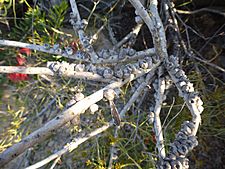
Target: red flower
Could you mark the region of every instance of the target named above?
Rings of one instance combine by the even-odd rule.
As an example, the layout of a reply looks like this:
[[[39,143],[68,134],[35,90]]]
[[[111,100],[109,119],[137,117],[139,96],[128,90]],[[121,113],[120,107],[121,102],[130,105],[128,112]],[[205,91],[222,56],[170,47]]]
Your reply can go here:
[[[31,54],[31,50],[27,48],[21,48],[19,51],[19,52],[16,57],[17,63],[18,63],[17,66],[22,66],[26,64],[26,58],[21,54],[27,54],[25,55],[30,56]],[[22,81],[29,80],[29,76],[27,74],[15,73],[10,73],[12,74],[8,74],[7,78],[14,82],[18,82]]]
[[[21,56],[23,55],[19,53],[16,57],[17,62],[19,66],[21,66],[25,64],[26,62],[26,61],[25,57]]]
[[[8,77],[11,81],[15,82],[19,82],[22,81],[29,80],[29,78],[27,74],[13,73],[9,74],[8,73],[7,79]]]
[[[28,48],[22,48],[18,51],[20,52],[18,53],[25,54],[28,56],[32,55],[31,54],[31,50]]]

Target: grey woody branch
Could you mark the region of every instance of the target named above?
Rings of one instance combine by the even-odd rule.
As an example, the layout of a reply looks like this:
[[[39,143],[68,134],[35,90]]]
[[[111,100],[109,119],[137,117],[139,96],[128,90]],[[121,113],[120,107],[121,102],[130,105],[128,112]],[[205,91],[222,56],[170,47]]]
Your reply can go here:
[[[39,143],[55,132],[55,131],[69,121],[73,120],[72,119],[80,114],[85,112],[90,106],[103,99],[103,95],[105,90],[112,88],[112,89],[121,87],[125,84],[141,76],[142,76],[152,70],[154,70],[159,66],[161,62],[156,63],[158,64],[152,64],[152,68],[147,71],[141,72],[134,74],[132,74],[124,80],[117,81],[110,84],[94,93],[78,102],[74,105],[66,110],[56,117],[48,122],[42,127],[21,140],[21,141],[15,144],[0,154],[0,165],[2,166],[4,165],[22,153],[27,149],[38,143]]]
[[[47,53],[51,54],[58,55],[71,59],[84,62],[90,62],[93,64],[110,64],[122,62],[129,62],[135,60],[142,59],[146,57],[151,56],[155,54],[155,50],[154,48],[150,48],[146,50],[142,51],[135,51],[134,49],[130,48],[124,48],[122,52],[118,53],[112,50],[104,49],[98,53],[98,59],[95,60],[91,62],[89,58],[93,55],[90,55],[86,52],[81,50],[75,51],[70,47],[61,48],[58,43],[52,46],[51,46],[47,44],[41,45],[37,45],[26,43],[16,41],[6,40],[0,40],[0,45],[4,46],[8,46],[22,48],[29,48],[29,49]]]
[[[129,0],[130,2],[134,7],[136,11],[135,12],[136,14],[140,16],[148,27],[150,31],[153,38],[153,41],[156,53],[160,58],[167,58],[168,56],[167,51],[166,38],[164,28],[161,20],[159,16],[157,7],[158,3],[157,0],[152,0],[149,7],[148,12],[139,0]]]
[[[98,60],[92,63],[101,64],[107,64],[128,62],[136,60],[145,58],[146,57],[150,57],[154,55],[155,55],[155,50],[154,48],[150,48],[146,50],[142,51],[137,51],[131,48],[121,48],[119,53],[115,53],[115,51],[111,50],[104,50],[100,51]]]
[[[142,59],[140,60],[136,63],[124,65],[118,68],[112,68],[104,66],[95,66],[91,64],[79,64],[64,62],[66,61],[60,62],[47,62],[47,68],[43,67],[35,67],[13,66],[0,66],[0,73],[17,73],[30,74],[51,75],[51,76],[55,75],[74,78],[86,80],[89,80],[103,82],[117,81],[120,79],[124,79],[128,78],[131,74],[138,74],[147,72],[151,69],[154,64],[158,64],[159,62],[156,57],[152,56],[154,57]]]
[[[16,41],[6,40],[0,40],[0,45],[7,46],[22,48],[28,48],[32,50],[34,50],[51,54],[58,55],[68,58],[73,59],[80,61],[88,62],[88,56],[84,53],[86,52],[78,51],[75,54],[73,50],[73,49],[69,47],[65,47],[64,49],[60,48],[60,45],[58,44],[54,44],[56,45],[51,46],[47,44],[41,45],[37,45],[26,43]]]
[[[155,82],[156,84],[154,86],[156,93],[154,94],[155,98],[154,116],[154,129],[157,143],[156,146],[158,150],[159,157],[160,159],[164,159],[166,155],[165,150],[163,135],[161,122],[160,118],[160,114],[162,106],[162,104],[165,99],[165,90],[166,86],[165,82],[165,78],[161,77],[163,72],[162,67],[159,67],[158,74],[158,80],[157,78]]]
[[[108,123],[103,126],[99,128],[98,128],[92,132],[83,137],[73,139],[73,141],[69,143],[66,144],[62,149],[51,155],[45,159],[37,163],[26,168],[27,169],[36,169],[41,167],[55,159],[59,158],[60,157],[64,154],[68,152],[70,152],[77,148],[79,145],[93,137],[96,136],[101,133],[105,131],[111,126],[113,125],[112,121],[111,123]]]
[[[64,70],[57,71],[53,71],[52,69],[44,67],[33,67],[15,66],[0,66],[0,73],[14,73],[31,74],[48,75],[54,76],[55,75],[56,75],[73,78],[78,79],[89,80],[94,81],[105,82],[109,82],[113,80],[110,78],[104,78],[101,76],[97,74],[89,72],[84,72],[74,71],[62,71]]]
[[[179,132],[176,138],[172,145],[173,148],[170,149],[170,153],[165,157],[161,156],[160,163],[157,167],[160,168],[175,168],[179,166],[179,168],[188,168],[188,162],[185,157],[185,156],[193,147],[197,145],[195,136],[197,132],[199,125],[201,121],[201,117],[200,115],[203,110],[202,104],[203,103],[198,95],[198,93],[194,92],[193,84],[191,84],[184,72],[179,66],[177,58],[172,56],[168,57],[165,32],[163,28],[163,25],[158,13],[157,4],[158,4],[157,0],[152,0],[149,7],[149,11],[147,11],[139,1],[129,0],[136,10],[136,14],[140,16],[144,21],[147,25],[152,35],[155,49],[157,55],[162,59],[164,59],[164,65],[169,73],[173,82],[174,82],[179,91],[179,96],[183,97],[192,115],[192,122],[188,123],[189,127],[185,122],[186,125],[182,126],[180,134]],[[180,140],[183,139],[183,141]]]
[[[75,31],[76,32],[77,32],[82,45],[85,51],[90,54],[91,58],[91,61],[96,62],[94,61],[98,59],[98,56],[96,52],[95,52],[93,47],[90,43],[90,39],[86,36],[85,37],[84,29],[87,24],[87,21],[83,19],[83,21],[81,18],[78,10],[77,5],[75,0],[70,0],[70,4],[72,9],[71,17],[70,21]]]
[[[178,58],[177,58],[172,55],[169,57],[169,61],[166,66],[171,77],[171,78],[175,84],[179,92],[179,94],[184,100],[192,115],[192,122],[194,123],[195,127],[193,130],[193,135],[196,135],[198,128],[201,122],[201,118],[200,114],[202,113],[204,109],[202,105],[203,105],[203,103],[198,93],[194,91],[194,89],[193,85],[189,80],[185,74],[185,72],[181,69],[179,64],[178,62]]]
[[[71,142],[70,143],[65,145],[63,149],[59,151],[45,159],[27,168],[28,169],[35,169],[40,167],[59,157],[68,152],[70,152],[77,148],[78,146],[87,140],[95,136],[100,133],[104,132],[106,130],[110,127],[113,126],[114,122],[112,121],[110,121],[110,122],[88,134],[84,137],[80,137],[75,139]],[[132,96],[128,102],[121,111],[120,114],[121,119],[125,118],[125,114],[130,108],[138,97],[146,86],[155,74],[155,71],[157,67],[155,67],[150,71],[149,71],[147,76],[144,82],[143,81],[138,89]],[[116,88],[111,85],[110,87],[104,89],[102,93],[104,98],[104,92],[108,90],[109,89],[111,89]]]

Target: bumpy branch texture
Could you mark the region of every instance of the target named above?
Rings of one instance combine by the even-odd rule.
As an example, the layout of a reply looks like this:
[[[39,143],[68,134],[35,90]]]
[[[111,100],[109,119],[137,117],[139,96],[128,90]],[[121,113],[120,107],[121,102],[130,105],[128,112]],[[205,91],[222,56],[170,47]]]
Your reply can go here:
[[[200,98],[196,92],[194,92],[193,84],[190,83],[186,76],[184,72],[179,66],[177,58],[173,56],[169,57],[167,52],[165,32],[163,26],[162,22],[159,16],[157,6],[157,0],[152,0],[149,8],[149,12],[147,12],[140,2],[141,1],[129,0],[136,10],[136,14],[141,16],[141,17],[147,25],[153,37],[153,40],[156,52],[156,55],[159,55],[161,59],[164,59],[164,65],[169,73],[172,79],[179,91],[180,96],[183,97],[192,115],[192,122],[187,124],[191,124],[190,130],[184,134],[182,131],[187,131],[181,127],[181,132],[177,134],[178,139],[181,135],[188,140],[192,140],[190,144],[187,143],[187,141],[183,141],[183,142],[176,138],[170,151],[169,156],[161,155],[162,158],[160,159],[161,163],[158,166],[158,168],[173,168],[177,166],[180,168],[188,168],[188,161],[184,158],[188,151],[192,149],[193,147],[197,145],[195,136],[197,132],[201,119],[200,115],[203,110],[202,104],[203,104]],[[162,140],[157,137],[157,146],[160,151],[162,148],[160,143]],[[160,114],[159,113],[156,108],[155,110],[155,116]],[[159,134],[157,131],[158,126],[155,126],[155,131]],[[186,149],[182,148],[185,146]],[[156,124],[156,120],[154,123]],[[180,149],[180,151],[177,150]]]
[[[114,82],[101,89],[80,101],[68,109],[64,111],[64,112],[45,124],[43,127],[35,131],[34,132],[23,139],[18,143],[9,148],[2,153],[0,155],[0,165],[4,165],[5,164],[9,161],[13,159],[22,153],[27,149],[37,143],[39,143],[55,132],[57,128],[59,128],[65,124],[67,122],[71,120],[78,115],[85,112],[90,106],[99,101],[103,99],[103,94],[106,89],[112,88],[112,89],[121,87],[122,86],[128,82],[133,80],[136,78],[141,76],[148,72],[142,72],[138,74],[132,74],[126,79],[122,81]],[[155,68],[159,66],[160,62],[157,62],[159,63],[153,65],[152,69],[149,69],[148,73],[151,70],[155,70]]]
[[[63,149],[59,151],[45,159],[27,168],[28,169],[34,169],[39,168],[44,165],[57,158],[70,151],[72,151],[78,147],[78,146],[84,142],[100,133],[101,133],[108,129],[108,128],[114,124],[112,121],[99,128],[88,134],[84,137],[74,139],[73,141],[66,145],[65,145]],[[137,99],[138,97],[149,82],[153,77],[155,73],[155,70],[156,68],[153,69],[148,73],[146,79],[141,84],[134,94],[132,96],[128,102],[121,111],[120,114],[121,119],[125,118],[125,114],[130,108]],[[106,88],[105,92],[107,90]],[[112,89],[111,87],[110,89]]]

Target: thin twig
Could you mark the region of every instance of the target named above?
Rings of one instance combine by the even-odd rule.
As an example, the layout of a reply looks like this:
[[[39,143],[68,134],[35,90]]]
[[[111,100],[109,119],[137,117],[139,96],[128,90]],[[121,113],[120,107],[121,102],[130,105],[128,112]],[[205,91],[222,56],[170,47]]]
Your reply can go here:
[[[185,103],[183,103],[181,108],[172,118],[166,125],[164,128],[163,132],[165,135],[168,127],[171,123],[172,122],[173,122],[182,111],[185,105]],[[171,106],[171,108],[172,108],[172,107]],[[168,114],[169,114],[169,113],[168,112]],[[165,122],[165,121],[164,120],[164,122]],[[163,125],[164,125],[164,124],[163,123]]]
[[[126,35],[123,39],[116,44],[115,44],[113,49],[115,50],[119,48],[120,47],[125,43],[133,36],[137,36],[143,24],[144,23],[139,23],[141,24],[137,24],[130,33]]]
[[[218,28],[215,32],[206,42],[198,51],[199,53],[203,51],[203,50],[212,40],[212,39],[216,37],[216,35],[218,35],[220,31],[224,28],[225,24],[225,22],[223,25]]]
[[[140,118],[140,110],[138,110],[142,104],[146,96],[146,94],[150,91],[144,91],[144,94],[142,95],[140,100],[137,106],[136,108],[135,106],[135,108],[137,112],[137,118],[136,123],[135,134],[133,140],[134,142],[138,134],[138,130]],[[153,80],[153,79],[154,78],[150,79]],[[148,86],[150,83],[149,81],[149,83]]]
[[[173,96],[173,99],[172,104],[171,104],[168,112],[163,122],[162,127],[163,129],[164,127],[166,122],[170,114],[175,102],[175,98]]]
[[[62,156],[64,154],[68,152],[70,152],[77,148],[79,145],[91,138],[101,133],[107,129],[113,124],[111,123],[107,123],[107,124],[95,130],[84,137],[76,139],[73,141],[65,145],[64,148],[53,154],[47,158],[37,163],[26,168],[27,169],[36,169],[41,167],[55,159]]]
[[[212,67],[213,68],[215,68],[223,72],[225,72],[225,69],[215,64],[211,63],[208,61],[204,59],[202,59],[198,57],[193,54],[189,54],[188,52],[188,56],[197,60],[203,63]],[[193,51],[198,55],[201,56],[197,51]]]
[[[51,167],[50,168],[50,169],[54,169],[54,168],[60,159],[60,155],[59,157],[55,159]]]
[[[52,107],[52,103],[53,105],[56,101],[56,97],[55,97],[48,103],[49,104],[45,107],[38,113],[37,114],[38,117],[42,116],[50,107],[51,105]]]
[[[203,8],[192,11],[188,11],[176,9],[174,7],[175,12],[179,13],[180,14],[188,14],[186,15],[194,14],[202,12],[209,12],[217,14],[222,16],[225,17],[225,13],[215,9],[211,8]]]

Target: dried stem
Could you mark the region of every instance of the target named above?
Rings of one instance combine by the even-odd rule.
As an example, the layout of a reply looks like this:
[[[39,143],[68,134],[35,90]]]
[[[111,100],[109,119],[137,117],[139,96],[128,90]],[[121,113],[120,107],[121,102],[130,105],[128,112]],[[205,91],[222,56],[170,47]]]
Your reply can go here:
[[[45,46],[37,45],[26,43],[8,40],[0,40],[0,45],[7,46],[23,48],[29,48],[29,49],[47,53],[51,54],[58,55],[71,59],[78,60],[76,61],[90,62],[86,55],[80,51],[78,51],[74,54],[67,54],[67,52],[62,50],[56,50],[60,48],[55,49],[51,48],[46,48]],[[93,62],[92,60],[92,64],[106,64],[124,62],[128,62],[134,60],[145,58],[147,56],[151,56],[155,54],[155,50],[154,48],[150,48],[144,51],[134,52],[134,54],[130,56],[126,54],[123,59],[119,58],[118,54],[109,56],[107,59],[101,58],[95,59]]]
[[[55,159],[50,169],[54,169],[54,168],[56,165],[60,160],[60,155],[59,157]]]
[[[72,54],[70,55],[65,52],[67,51],[58,50],[56,50],[61,48],[52,49],[54,48],[42,46],[41,45],[37,45],[26,43],[16,41],[6,40],[0,40],[0,45],[7,46],[22,48],[29,48],[29,49],[38,51],[42,52],[56,55],[60,55],[64,57],[80,61],[85,61],[85,62],[89,61],[86,59],[82,59],[76,54]]]
[[[148,84],[149,82],[153,77],[155,73],[155,69],[154,69],[150,72],[149,72],[147,76],[145,81],[140,84],[140,85],[134,93],[130,99],[121,111],[120,116],[122,118],[124,118],[126,112],[129,111],[130,108],[133,104],[138,98],[143,90]]]
[[[144,23],[139,23],[141,24],[137,24],[133,30],[128,34],[120,41],[112,48],[115,50],[119,48],[125,43],[128,41],[129,41],[129,39],[133,36],[137,36],[143,24]]]
[[[133,60],[141,59],[147,57],[151,57],[149,56],[155,55],[155,49],[153,48],[149,48],[149,49],[142,51],[135,52],[134,50],[134,54],[130,56],[126,54],[122,59],[118,57],[120,56],[118,55],[112,55],[110,56],[106,59],[100,58],[93,63],[99,64],[97,63],[105,64],[116,63],[129,62]]]
[[[54,72],[48,68],[44,67],[33,67],[17,66],[0,66],[0,73],[15,73],[30,74],[34,74],[49,75],[53,76],[54,74]]]
[[[185,14],[189,15],[196,14],[202,12],[209,12],[217,14],[222,16],[225,17],[225,13],[221,11],[215,9],[209,8],[200,8],[202,9],[198,9],[193,11],[187,11],[183,10],[175,9],[175,13],[176,12],[179,14]]]
[[[132,96],[128,102],[121,111],[120,116],[122,118],[126,117],[125,116],[125,113],[130,109],[133,104],[138,98],[144,89],[149,83],[153,77],[155,73],[155,70],[151,70],[153,71],[149,72],[144,82],[142,82]],[[115,146],[117,145],[113,144],[111,147],[110,152],[110,158],[108,166],[108,169],[111,169],[112,168],[112,164],[114,159]],[[117,135],[117,134],[119,127],[116,127],[115,130],[114,136],[116,139]]]
[[[14,73],[31,74],[48,75],[54,76],[52,75],[58,75],[57,73],[52,71],[51,69],[44,67],[33,67],[15,66],[0,66],[0,73]],[[61,76],[68,77],[77,79],[81,79],[94,81],[105,82],[110,82],[112,79],[103,78],[103,77],[97,74],[89,72],[82,72],[72,71],[68,71],[61,74],[59,75]]]
[[[160,77],[162,74],[162,67],[160,67],[158,76],[159,76],[158,80],[158,84],[157,88],[154,89],[156,90],[155,101],[154,116],[154,129],[156,137],[157,143],[156,147],[158,148],[159,156],[160,159],[164,159],[166,155],[165,150],[163,135],[161,123],[160,117],[160,113],[165,96],[165,79]]]
[[[117,155],[115,154],[116,152],[116,142],[114,142],[111,147],[110,150],[110,159],[109,157],[108,167],[106,168],[111,169],[112,169],[112,165],[114,160],[115,160]],[[118,136],[118,132],[119,128],[120,127],[116,126],[114,132],[114,138],[117,138]]]

